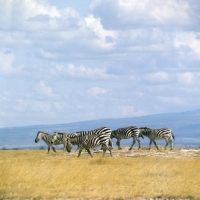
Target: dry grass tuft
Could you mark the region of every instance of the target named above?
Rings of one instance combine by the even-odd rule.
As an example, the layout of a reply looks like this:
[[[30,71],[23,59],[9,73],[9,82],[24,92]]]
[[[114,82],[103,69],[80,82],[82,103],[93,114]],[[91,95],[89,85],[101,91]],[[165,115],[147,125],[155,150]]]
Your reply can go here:
[[[101,153],[97,154],[92,158],[85,152],[80,158],[77,158],[77,152],[74,154],[63,153],[61,150],[56,153],[47,154],[45,150],[20,150],[10,151],[0,151],[0,199],[16,198],[23,199],[29,198],[44,199],[66,198],[109,199],[122,199],[140,197],[145,197],[186,198],[200,199],[200,157],[174,157],[154,156],[137,156],[127,157],[122,154],[132,154],[125,150],[121,152],[114,150],[114,157],[110,157],[108,153],[103,159]],[[132,153],[137,152],[148,152],[144,149],[142,150],[133,150]],[[169,151],[160,150],[162,154],[169,154]],[[181,151],[176,149],[175,152]]]

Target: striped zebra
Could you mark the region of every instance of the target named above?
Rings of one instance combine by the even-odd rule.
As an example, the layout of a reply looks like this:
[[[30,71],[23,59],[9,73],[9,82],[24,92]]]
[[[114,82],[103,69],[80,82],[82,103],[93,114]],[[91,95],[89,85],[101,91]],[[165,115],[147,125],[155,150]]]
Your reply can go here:
[[[102,133],[104,134],[95,135],[91,135],[85,134],[87,135],[81,136],[80,134],[75,137],[77,137],[79,142],[80,142],[79,145],[80,148],[79,149],[78,157],[80,156],[83,149],[85,148],[90,155],[92,157],[93,157],[91,153],[90,148],[94,148],[101,145],[103,150],[103,157],[105,154],[107,149],[110,153],[111,158],[112,156],[111,146],[110,148],[109,146],[110,136],[108,134]],[[69,144],[68,142],[67,147]],[[70,141],[71,143],[71,138]],[[68,146],[67,148],[69,148]]]
[[[64,147],[63,145],[63,150],[66,150],[66,142],[69,134],[66,132],[54,132],[53,136],[54,138],[56,134],[56,140],[60,141],[62,145],[63,142]],[[54,139],[51,141],[55,141],[55,137]]]
[[[138,149],[141,148],[139,137],[140,137],[144,138],[143,137],[140,133],[139,128],[135,126],[128,126],[130,127],[120,128],[116,129],[118,130],[113,130],[111,133],[111,139],[114,138],[118,139],[117,140],[116,145],[118,146],[118,150],[119,150],[123,149],[120,146],[120,140],[123,139],[128,139],[132,137],[133,139],[133,141],[131,147],[130,146],[129,150],[132,150],[132,148],[134,145],[136,141],[137,140],[139,147]]]
[[[166,141],[165,150],[170,142],[170,144],[171,148],[169,149],[172,150],[173,148],[173,146],[172,137],[175,141],[175,137],[172,131],[170,130],[172,129],[166,128],[156,129],[152,129],[145,127],[141,127],[140,129],[140,133],[145,136],[149,138],[150,141],[149,146],[149,151],[151,148],[152,141],[153,142],[157,149],[158,151],[158,147],[155,140],[162,140],[164,139]]]
[[[78,138],[76,133],[74,133],[68,134],[64,132],[54,132],[55,135],[54,136],[52,140],[52,142],[53,142],[58,139],[61,140],[62,140],[62,141],[64,145],[64,150],[66,150],[66,143],[68,139],[69,138],[72,145],[77,145],[77,151],[79,148],[79,143],[80,145],[79,136]]]
[[[108,135],[109,139],[109,146],[112,147],[112,141],[110,137],[111,135],[111,130],[109,128],[105,127],[100,127],[100,128],[88,131],[84,131],[74,132],[70,134],[68,134],[68,135],[70,139],[71,144],[73,145],[77,145],[77,151],[79,148],[81,143],[80,138],[86,135],[99,135],[104,134]],[[65,138],[67,138],[67,136],[65,135],[63,136],[63,140],[65,143]],[[55,131],[54,133],[56,133]],[[61,132],[60,134],[62,134]]]
[[[48,146],[48,154],[50,150],[50,147],[52,147],[53,151],[56,152],[54,145],[56,145],[63,144],[63,140],[62,142],[57,136],[57,138],[52,144],[52,138],[54,134],[52,135],[49,134],[41,131],[38,131],[37,135],[35,139],[36,144],[41,138]]]

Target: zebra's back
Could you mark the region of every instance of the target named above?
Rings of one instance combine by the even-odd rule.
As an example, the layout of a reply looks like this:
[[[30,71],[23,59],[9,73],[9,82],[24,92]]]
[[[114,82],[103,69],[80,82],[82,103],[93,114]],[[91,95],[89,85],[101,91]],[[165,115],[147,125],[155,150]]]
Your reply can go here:
[[[138,137],[139,135],[139,128],[135,126],[128,126],[130,127],[119,128],[116,130],[112,131],[111,135],[112,139],[113,137],[123,139],[127,139],[133,137]]]
[[[171,130],[172,129],[166,128],[161,128],[159,129],[147,129],[143,132],[142,133],[143,135],[155,140],[160,140],[168,138],[172,138],[174,136]]]
[[[108,145],[110,137],[109,139],[109,136],[106,134],[102,134],[98,135],[89,135],[81,137],[83,146],[87,145],[91,148],[94,148],[100,145],[104,144]]]
[[[175,137],[172,131],[168,128],[152,129],[144,127],[143,127],[141,128],[140,129],[140,133],[145,136],[149,138],[150,141],[149,146],[149,150],[151,147],[151,143],[153,142],[158,150],[158,147],[155,140],[164,140],[166,141],[165,150],[167,147],[169,143],[171,147],[171,151],[173,149],[173,145],[172,138],[175,139]]]
[[[71,138],[78,136],[93,135],[108,134],[110,137],[111,133],[111,130],[109,128],[105,127],[100,127],[100,128],[88,131],[80,131],[72,133],[70,137]]]

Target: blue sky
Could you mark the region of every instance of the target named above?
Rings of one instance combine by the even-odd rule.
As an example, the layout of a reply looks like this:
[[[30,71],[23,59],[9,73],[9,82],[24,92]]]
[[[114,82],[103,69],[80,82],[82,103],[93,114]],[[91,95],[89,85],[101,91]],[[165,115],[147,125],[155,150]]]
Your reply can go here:
[[[107,118],[118,118],[140,116],[160,113],[181,112],[200,108],[200,5],[197,0],[88,0],[81,1],[77,0],[13,0],[0,0],[0,127],[6,127],[42,124],[53,124]]]

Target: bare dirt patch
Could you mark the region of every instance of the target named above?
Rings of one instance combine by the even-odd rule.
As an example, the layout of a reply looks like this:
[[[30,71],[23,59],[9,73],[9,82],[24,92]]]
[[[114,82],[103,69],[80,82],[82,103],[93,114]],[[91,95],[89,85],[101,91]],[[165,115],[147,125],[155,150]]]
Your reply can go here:
[[[117,150],[115,147],[112,151],[113,153],[113,157],[119,157],[123,156],[126,157],[151,156],[171,157],[183,158],[184,157],[200,157],[200,149],[190,149],[176,148],[173,150],[164,150],[163,146],[159,148],[159,150],[153,148],[150,150],[146,147],[144,147],[140,149],[134,148],[136,149],[129,150],[129,147],[123,147],[122,150]],[[64,152],[63,155],[78,155],[78,151],[73,151],[70,153]],[[102,150],[97,150],[92,152],[95,157],[95,154],[99,154],[103,153]],[[82,155],[85,156],[90,155],[86,152],[82,151]],[[109,154],[108,150],[106,153]]]

